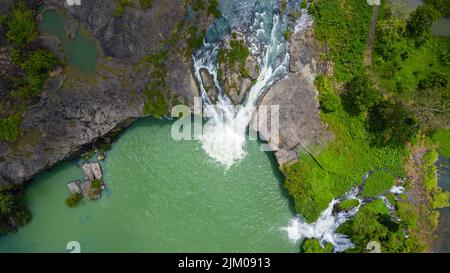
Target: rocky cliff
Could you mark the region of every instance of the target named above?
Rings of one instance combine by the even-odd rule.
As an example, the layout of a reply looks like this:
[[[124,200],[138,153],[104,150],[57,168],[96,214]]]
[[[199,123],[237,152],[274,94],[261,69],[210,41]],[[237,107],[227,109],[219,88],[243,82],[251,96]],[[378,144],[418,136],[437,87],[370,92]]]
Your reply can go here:
[[[269,124],[268,130],[260,131],[260,136],[267,141],[275,151],[275,155],[279,164],[282,165],[297,161],[300,152],[305,150],[305,147],[313,150],[322,146],[332,139],[333,135],[327,128],[320,118],[319,102],[317,96],[317,91],[314,85],[315,76],[323,72],[323,64],[320,60],[321,47],[315,38],[312,21],[300,30],[293,26],[294,32],[289,41],[290,51],[290,61],[289,68],[290,72],[286,78],[273,85],[259,101],[259,105],[264,105],[269,107],[275,105],[279,105],[279,131],[278,135],[271,133],[270,127],[271,125],[271,120],[266,120],[270,115],[266,117],[259,117],[255,114],[249,126],[256,131],[258,119],[263,119],[263,123]],[[305,14],[301,16],[309,16]]]
[[[68,36],[71,36],[79,24],[93,34],[102,53],[94,76],[79,75],[66,67],[54,72],[46,84],[43,92],[24,115],[21,125],[21,136],[16,143],[0,142],[0,183],[21,183],[30,179],[37,173],[51,167],[61,161],[79,153],[84,146],[108,135],[115,129],[126,127],[136,118],[142,116],[145,97],[143,91],[149,79],[148,70],[136,70],[135,66],[146,56],[160,50],[177,24],[184,18],[187,8],[186,1],[173,0],[155,1],[151,9],[141,9],[136,2],[134,6],[127,7],[122,17],[112,16],[117,2],[108,0],[81,0],[81,6],[67,6],[65,0],[45,0],[45,4],[64,13],[68,22],[65,27]],[[193,97],[196,86],[191,71],[192,64],[189,57],[181,57],[169,54],[166,63],[169,73],[166,80],[170,88],[179,99],[188,103]],[[1,68],[4,73],[12,73],[14,67],[10,60],[11,48],[4,39],[0,45],[1,51],[0,62],[10,64],[5,68]],[[50,49],[60,56],[58,41],[55,37],[40,36],[41,45]],[[1,1],[0,12],[6,14],[15,1]],[[41,1],[27,1],[30,6],[35,7]],[[10,87],[1,86],[3,93],[8,93]]]

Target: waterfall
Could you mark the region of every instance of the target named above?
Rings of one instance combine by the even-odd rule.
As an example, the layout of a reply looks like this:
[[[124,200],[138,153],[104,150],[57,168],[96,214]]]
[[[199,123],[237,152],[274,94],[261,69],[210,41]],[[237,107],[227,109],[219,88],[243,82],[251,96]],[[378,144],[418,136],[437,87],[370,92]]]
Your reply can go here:
[[[398,221],[401,220],[393,215],[395,208],[384,195],[390,193],[400,194],[403,193],[402,188],[395,186],[385,193],[371,198],[363,198],[359,196],[364,189],[365,181],[371,173],[366,173],[360,186],[352,188],[351,190],[338,199],[333,199],[325,210],[320,215],[317,221],[313,223],[307,223],[303,217],[297,216],[293,219],[290,220],[288,226],[281,229],[287,232],[290,240],[294,242],[301,241],[304,239],[310,239],[314,238],[319,240],[321,246],[323,247],[325,243],[331,243],[334,247],[334,252],[342,252],[355,246],[347,236],[336,232],[337,228],[352,217],[364,206],[377,199],[381,199],[388,209],[393,220]],[[350,199],[355,199],[359,201],[359,205],[347,211],[343,211],[335,212],[334,209],[337,204]]]
[[[247,94],[244,103],[235,107],[219,83],[217,75],[217,58],[220,42],[205,43],[196,53],[193,58],[196,78],[199,84],[203,105],[204,115],[207,120],[200,138],[203,150],[212,158],[228,169],[237,161],[245,157],[246,132],[258,99],[268,88],[287,74],[289,61],[289,54],[287,42],[283,39],[283,34],[286,27],[286,18],[272,8],[255,8],[255,12],[251,24],[245,30],[246,36],[245,38],[252,55],[256,57],[260,70],[259,76]],[[205,90],[200,73],[200,69],[206,69],[213,77],[218,94],[217,104],[212,103]]]

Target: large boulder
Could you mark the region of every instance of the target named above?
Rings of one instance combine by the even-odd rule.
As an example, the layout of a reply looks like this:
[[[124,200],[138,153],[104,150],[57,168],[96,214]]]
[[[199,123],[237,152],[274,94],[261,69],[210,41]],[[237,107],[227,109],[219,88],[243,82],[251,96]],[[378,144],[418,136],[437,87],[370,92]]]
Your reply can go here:
[[[260,135],[263,139],[268,141],[274,151],[279,164],[282,165],[297,161],[301,150],[305,147],[319,147],[326,143],[332,138],[332,134],[328,131],[326,125],[320,120],[319,104],[316,95],[316,90],[310,80],[304,77],[300,74],[290,74],[288,78],[281,80],[270,88],[258,105],[264,105],[271,109],[271,106],[279,106],[279,131],[272,130],[271,116],[270,110],[268,115],[258,115],[256,111],[250,125],[252,130],[264,129],[259,131]],[[267,130],[257,126],[257,122],[264,124],[268,124]]]

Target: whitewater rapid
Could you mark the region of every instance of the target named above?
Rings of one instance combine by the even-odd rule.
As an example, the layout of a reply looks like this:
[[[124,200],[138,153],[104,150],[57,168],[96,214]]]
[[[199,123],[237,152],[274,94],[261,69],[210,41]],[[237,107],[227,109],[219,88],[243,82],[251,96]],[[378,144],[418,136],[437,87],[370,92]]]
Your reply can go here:
[[[369,172],[364,176],[362,184],[353,188],[341,197],[331,201],[328,206],[320,215],[316,222],[312,223],[307,223],[303,217],[297,216],[289,221],[288,226],[281,229],[288,233],[288,238],[294,242],[302,241],[305,239],[317,239],[322,247],[327,243],[331,243],[334,248],[334,252],[342,252],[348,249],[354,248],[354,245],[349,237],[343,234],[337,232],[338,227],[347,221],[352,217],[364,206],[375,200],[380,199],[382,200],[388,209],[393,220],[400,221],[400,219],[394,216],[393,212],[396,211],[394,207],[384,195],[388,193],[399,194],[403,193],[404,188],[400,186],[395,186],[384,194],[371,198],[362,198],[360,195],[365,187],[365,182],[370,174]],[[355,207],[347,211],[335,211],[335,207],[343,201],[353,199],[358,200],[359,204]]]
[[[260,74],[248,93],[242,105],[235,106],[226,94],[219,82],[217,76],[217,56],[220,43],[205,43],[201,49],[194,56],[195,75],[199,84],[203,103],[204,116],[207,120],[200,138],[203,150],[212,158],[228,169],[237,161],[245,157],[245,148],[247,128],[254,112],[258,98],[273,84],[287,75],[289,60],[289,53],[287,41],[283,37],[287,19],[272,9],[271,11],[256,12],[252,23],[245,32],[245,38],[251,53],[257,61],[260,68]],[[218,100],[214,105],[208,96],[203,84],[200,74],[200,69],[206,69],[213,77],[218,93]],[[304,24],[311,24],[310,20],[304,20]]]

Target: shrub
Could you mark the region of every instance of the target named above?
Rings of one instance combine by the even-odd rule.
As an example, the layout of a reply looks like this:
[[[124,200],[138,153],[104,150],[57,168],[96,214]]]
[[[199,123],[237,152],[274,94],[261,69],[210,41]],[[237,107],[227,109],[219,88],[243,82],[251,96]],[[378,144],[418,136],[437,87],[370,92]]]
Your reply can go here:
[[[124,12],[125,12],[125,8],[132,5],[132,4],[131,0],[115,0],[116,4],[117,5],[115,10],[113,12],[113,16],[115,17],[119,17],[123,16]]]
[[[82,199],[82,195],[79,193],[73,193],[75,194],[71,194],[65,201],[65,204],[69,207],[75,207],[79,204]]]
[[[215,18],[219,18],[221,15],[221,13],[219,9],[218,8],[218,1],[216,0],[210,0],[209,3],[208,9],[208,13],[213,15]]]
[[[8,30],[6,36],[11,43],[18,47],[22,47],[28,44],[36,39],[38,35],[38,32],[34,17],[34,13],[26,7],[23,1],[19,1],[19,2],[13,9],[11,14],[7,20],[7,24]]]
[[[303,253],[333,253],[333,245],[329,243],[327,243],[323,246],[325,247],[321,247],[319,241],[316,239],[308,239],[304,240],[301,246],[301,249]]]
[[[439,154],[443,156],[444,157],[450,157],[450,129],[440,129],[434,133],[432,137],[434,144],[435,142],[438,146]]]
[[[20,134],[20,124],[22,120],[22,116],[18,114],[14,114],[16,115],[9,116],[8,118],[0,119],[0,140],[2,141],[15,142],[19,136]]]
[[[373,88],[373,84],[369,78],[364,72],[351,80],[346,86],[346,93],[343,97],[344,106],[346,111],[351,114],[357,115],[367,111],[381,100],[381,96],[375,88]]]
[[[432,5],[422,4],[412,13],[407,21],[407,25],[406,26],[410,36],[415,37],[419,37],[429,32],[432,24],[435,20],[439,18],[440,14]]]
[[[96,179],[94,179],[91,183],[91,185],[90,185],[92,189],[97,189],[97,190],[101,188],[102,184],[102,182],[100,180]]]
[[[141,9],[149,9],[151,8],[153,4],[153,0],[139,0],[139,2]]]

